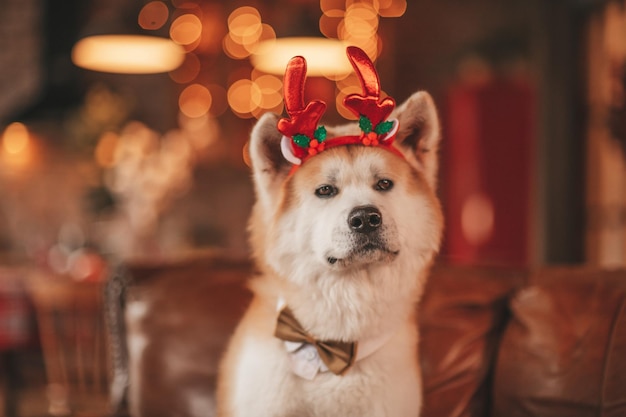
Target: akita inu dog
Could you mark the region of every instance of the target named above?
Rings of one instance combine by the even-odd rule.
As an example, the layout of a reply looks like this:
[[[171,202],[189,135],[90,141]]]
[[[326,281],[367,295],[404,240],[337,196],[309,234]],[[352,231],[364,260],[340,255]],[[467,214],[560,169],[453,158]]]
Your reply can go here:
[[[359,117],[358,125],[327,129],[317,125],[326,105],[318,100],[305,105],[303,97],[306,62],[301,56],[291,59],[284,78],[285,104],[289,119],[269,114],[262,117],[252,131],[249,149],[257,198],[249,226],[259,275],[251,284],[255,297],[232,338],[221,365],[218,387],[218,416],[223,417],[283,417],[330,416],[417,417],[422,403],[420,370],[418,364],[416,310],[429,268],[439,248],[442,231],[442,212],[436,195],[437,151],[440,136],[438,117],[430,95],[418,91],[395,111],[393,98],[380,99],[379,78],[370,59],[359,48],[348,47],[348,55],[363,86],[364,95],[349,95],[343,103]]]

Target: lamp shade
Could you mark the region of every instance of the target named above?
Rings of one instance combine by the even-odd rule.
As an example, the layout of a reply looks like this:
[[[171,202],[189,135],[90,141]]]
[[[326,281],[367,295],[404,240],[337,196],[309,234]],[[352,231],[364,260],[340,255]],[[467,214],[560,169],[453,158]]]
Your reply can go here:
[[[303,56],[307,62],[307,76],[324,76],[333,78],[351,73],[352,67],[346,55],[346,44],[338,40],[314,37],[291,37],[289,38],[279,38],[261,42],[251,56],[251,62],[256,69],[265,73],[282,75],[290,59],[297,55]]]
[[[72,51],[72,60],[75,65],[86,69],[104,72],[128,74],[149,74],[166,72],[174,70],[184,61],[184,49],[169,39],[154,36],[138,35],[98,35],[84,38],[76,43]]]

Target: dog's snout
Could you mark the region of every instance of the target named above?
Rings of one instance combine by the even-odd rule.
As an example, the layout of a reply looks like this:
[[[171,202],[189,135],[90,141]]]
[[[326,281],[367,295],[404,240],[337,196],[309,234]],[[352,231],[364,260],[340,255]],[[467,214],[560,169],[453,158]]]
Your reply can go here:
[[[382,225],[382,214],[375,206],[360,206],[354,208],[350,213],[348,217],[348,226],[354,231],[360,233],[368,233],[374,231]]]

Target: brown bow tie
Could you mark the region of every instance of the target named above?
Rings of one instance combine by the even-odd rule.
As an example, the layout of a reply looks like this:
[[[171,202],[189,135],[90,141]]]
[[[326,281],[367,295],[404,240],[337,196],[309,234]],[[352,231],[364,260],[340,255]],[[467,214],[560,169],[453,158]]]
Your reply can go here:
[[[356,359],[357,343],[353,342],[323,341],[317,341],[306,332],[297,320],[289,308],[285,307],[280,311],[274,335],[281,340],[299,343],[307,343],[313,345],[316,349],[321,359],[324,363],[334,374],[339,375],[343,374],[352,366]]]

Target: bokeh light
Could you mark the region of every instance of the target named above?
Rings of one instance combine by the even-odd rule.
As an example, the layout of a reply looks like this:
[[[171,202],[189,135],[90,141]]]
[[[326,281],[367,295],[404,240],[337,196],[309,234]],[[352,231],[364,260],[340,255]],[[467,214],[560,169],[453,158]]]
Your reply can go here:
[[[324,76],[328,77],[339,74],[347,74],[352,72],[352,67],[346,56],[346,44],[335,39],[328,39],[320,37],[294,37],[290,38],[282,38],[262,43],[251,59],[255,68],[266,73],[282,75],[289,60],[296,55],[302,55],[307,61],[307,76]]]
[[[224,51],[230,58],[237,59],[243,59],[249,56],[250,52],[241,44],[234,40],[229,32],[223,39],[223,47]]]
[[[107,168],[113,166],[115,161],[115,151],[117,144],[119,138],[117,134],[112,132],[105,132],[100,138],[96,147],[94,151],[94,156],[96,161],[99,166]]]
[[[257,10],[251,7],[243,7],[236,10],[229,16],[228,23],[229,30],[231,35],[238,43],[243,44],[254,42],[259,38],[262,31],[262,26],[261,17]]]
[[[380,4],[379,13],[381,17],[391,18],[395,18],[400,17],[406,12],[407,6],[407,0],[380,0]]]
[[[252,117],[252,111],[260,106],[262,99],[262,94],[261,90],[257,84],[251,80],[247,79],[241,79],[232,84],[228,90],[228,102],[232,110],[242,117]]]
[[[198,84],[191,84],[182,91],[179,97],[179,107],[181,112],[187,116],[193,118],[203,116],[208,113],[212,103],[212,97],[210,92],[205,86]]]
[[[273,75],[263,75],[254,79],[261,92],[261,101],[258,108],[269,110],[281,106],[282,100],[283,98],[281,93],[283,84],[281,79]]]
[[[259,12],[256,8],[248,6],[244,6],[236,9],[228,16],[228,27],[229,31],[223,40],[223,49],[228,56],[234,59],[242,59],[246,58],[256,51],[260,42],[271,40],[277,38],[273,28],[269,25],[262,23],[261,16]]]
[[[184,52],[182,48],[171,40],[154,36],[132,35],[99,35],[84,38],[77,42],[72,50],[72,60],[76,66],[92,70],[115,73],[136,74],[144,74],[166,72],[171,71],[179,66],[184,58]]]
[[[190,45],[199,41],[202,33],[202,23],[198,16],[191,14],[183,14],[174,20],[171,25],[170,30],[170,36],[173,41],[180,45]]]
[[[463,235],[468,242],[475,246],[479,246],[487,242],[493,234],[495,214],[492,200],[487,195],[480,193],[474,193],[467,198],[462,206],[461,221]]]
[[[266,24],[261,25],[262,30],[260,35],[255,42],[244,43],[242,46],[251,54],[255,53],[258,49],[259,45],[260,45],[264,42],[270,41],[276,39],[276,34],[274,30],[270,25]]]
[[[30,137],[28,130],[25,125],[19,122],[14,122],[7,126],[4,132],[3,139],[3,147],[6,153],[12,155],[16,155],[25,151],[29,145]]]
[[[321,33],[325,36],[329,38],[338,38],[339,34],[338,33],[338,25],[342,22],[343,18],[343,10],[341,16],[337,17],[331,16],[325,14],[320,17],[319,24],[319,28]]]
[[[34,151],[33,140],[31,134],[26,126],[19,122],[15,122],[8,125],[2,134],[0,146],[0,168],[3,164],[7,167],[18,168],[26,167],[31,162],[35,156]]]
[[[372,60],[375,60],[379,54],[378,44],[379,40],[377,35],[379,19],[376,9],[372,4],[359,2],[351,4],[347,7],[344,19],[339,24],[337,30],[339,39],[347,43],[358,46],[365,51]]]
[[[169,10],[166,4],[161,1],[151,1],[143,6],[138,16],[138,24],[142,29],[151,30],[159,30],[167,22],[169,15]]]

